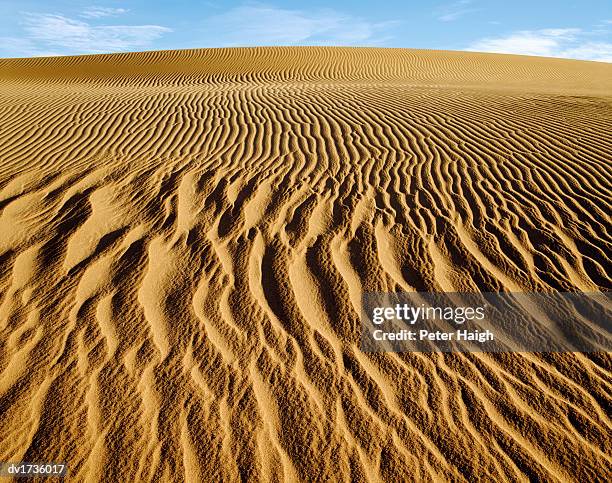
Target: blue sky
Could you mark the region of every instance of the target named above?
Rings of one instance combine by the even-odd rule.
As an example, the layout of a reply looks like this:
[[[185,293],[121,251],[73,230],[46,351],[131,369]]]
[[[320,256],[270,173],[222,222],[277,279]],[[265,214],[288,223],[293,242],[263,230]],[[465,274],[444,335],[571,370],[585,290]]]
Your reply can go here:
[[[612,62],[612,1],[528,1],[464,0],[432,2],[391,1],[383,2],[354,0],[329,2],[313,1],[306,2],[196,1],[177,0],[165,1],[145,0],[88,2],[60,0],[55,1],[29,0],[12,1],[0,0],[0,57],[19,57],[84,54],[128,51],[258,45],[343,45],[468,50],[550,56]]]

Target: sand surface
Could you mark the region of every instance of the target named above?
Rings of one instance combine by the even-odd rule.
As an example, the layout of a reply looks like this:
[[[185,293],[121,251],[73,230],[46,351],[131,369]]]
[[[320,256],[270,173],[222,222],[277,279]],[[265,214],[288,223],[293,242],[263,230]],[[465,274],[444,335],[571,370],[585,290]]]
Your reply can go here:
[[[612,360],[609,354],[365,354],[359,350],[361,292],[378,290],[463,291],[595,291],[611,289],[612,64],[485,54],[388,49],[272,48],[177,51],[77,57],[0,60],[0,461],[67,461],[72,481],[318,480],[322,481],[487,480],[611,481],[612,477]]]

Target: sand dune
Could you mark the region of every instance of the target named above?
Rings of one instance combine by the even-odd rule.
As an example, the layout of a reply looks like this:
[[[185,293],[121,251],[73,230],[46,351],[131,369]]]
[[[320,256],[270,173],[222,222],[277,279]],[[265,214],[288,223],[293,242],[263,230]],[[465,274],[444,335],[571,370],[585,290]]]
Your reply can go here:
[[[378,290],[463,291],[609,291],[611,240],[612,64],[485,54],[385,49],[270,48],[199,50],[0,61],[0,461],[67,461],[71,479],[121,481],[318,480],[322,481],[485,480],[610,481],[612,477],[611,354],[366,354],[359,350],[361,292]]]

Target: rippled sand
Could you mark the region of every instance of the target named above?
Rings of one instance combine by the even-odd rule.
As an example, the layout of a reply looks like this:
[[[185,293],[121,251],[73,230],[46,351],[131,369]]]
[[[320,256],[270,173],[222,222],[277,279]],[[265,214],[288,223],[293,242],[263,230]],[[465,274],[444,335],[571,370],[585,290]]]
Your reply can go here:
[[[611,289],[612,64],[485,54],[362,48],[265,48],[198,50],[0,61],[0,461],[67,461],[71,480],[318,480],[322,481],[493,480],[611,481],[612,477],[612,360],[609,354],[365,354],[359,350],[361,292],[380,290],[461,291],[594,291]]]

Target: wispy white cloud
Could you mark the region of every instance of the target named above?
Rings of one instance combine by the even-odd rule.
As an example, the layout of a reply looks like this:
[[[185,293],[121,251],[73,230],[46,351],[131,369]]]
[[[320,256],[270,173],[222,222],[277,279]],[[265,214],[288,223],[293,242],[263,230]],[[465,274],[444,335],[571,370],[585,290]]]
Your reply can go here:
[[[325,9],[310,11],[279,8],[256,3],[242,5],[206,19],[203,26],[203,31],[209,44],[216,46],[292,45],[384,45],[391,37],[390,31],[398,23],[394,21],[380,22],[373,22],[330,9]]]
[[[468,46],[465,50],[474,51],[502,53],[566,58],[607,62],[612,62],[612,43],[598,40],[602,33],[601,31],[587,31],[576,28],[555,28],[557,29],[525,30],[513,32],[504,36],[485,38],[477,41]]]
[[[130,10],[123,8],[116,8],[108,7],[92,6],[83,11],[79,16],[84,18],[97,19],[97,18],[110,17],[121,15],[126,13]]]
[[[478,9],[471,7],[472,0],[459,0],[454,2],[441,6],[435,10],[435,14],[437,19],[444,22],[449,22],[454,21],[464,16],[469,13],[473,12]]]
[[[0,38],[0,51],[4,55],[13,56],[17,55],[30,56],[54,55],[85,54],[128,51],[146,47],[165,33],[172,32],[169,28],[157,25],[94,25],[88,22],[67,17],[62,15],[26,13],[22,19],[23,37],[8,37]]]

